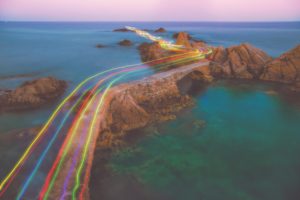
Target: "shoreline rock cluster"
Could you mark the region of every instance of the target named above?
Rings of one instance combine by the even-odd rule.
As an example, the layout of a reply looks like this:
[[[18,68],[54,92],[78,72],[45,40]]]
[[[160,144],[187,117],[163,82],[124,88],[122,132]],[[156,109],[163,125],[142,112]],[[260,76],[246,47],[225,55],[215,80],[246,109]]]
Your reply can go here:
[[[56,79],[52,77],[44,77],[46,78],[41,78],[31,81],[27,81],[20,86],[14,90],[5,90],[0,93],[0,112],[14,112],[27,110],[31,109],[35,109],[48,104],[57,99],[64,93],[67,87],[67,83],[64,81]]]
[[[249,79],[276,82],[286,84],[294,91],[300,91],[300,45],[283,54],[277,58],[273,58],[263,51],[247,43],[244,43],[239,45],[226,48],[222,47],[213,47],[213,53],[209,56],[208,60],[210,60],[210,75],[217,79]],[[161,48],[157,43],[144,43],[139,46],[139,50],[143,63],[155,59],[159,59],[168,56],[173,55],[174,53]],[[181,32],[174,35],[177,44],[183,45],[188,48],[199,48],[208,46],[205,42],[196,40],[186,33]]]

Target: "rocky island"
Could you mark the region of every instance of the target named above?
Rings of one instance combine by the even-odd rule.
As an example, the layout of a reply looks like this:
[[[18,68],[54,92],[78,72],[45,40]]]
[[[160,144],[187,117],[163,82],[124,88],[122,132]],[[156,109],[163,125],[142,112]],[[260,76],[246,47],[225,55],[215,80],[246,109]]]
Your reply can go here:
[[[129,39],[125,39],[121,41],[118,43],[120,46],[132,46],[133,45],[132,41],[128,40]]]
[[[14,90],[3,90],[0,94],[0,111],[4,112],[15,111],[22,111],[26,110],[35,109],[48,104],[57,99],[65,92],[67,85],[66,81],[59,80],[52,77],[47,77],[43,78],[40,78],[32,81],[28,81],[24,83],[20,86]]]

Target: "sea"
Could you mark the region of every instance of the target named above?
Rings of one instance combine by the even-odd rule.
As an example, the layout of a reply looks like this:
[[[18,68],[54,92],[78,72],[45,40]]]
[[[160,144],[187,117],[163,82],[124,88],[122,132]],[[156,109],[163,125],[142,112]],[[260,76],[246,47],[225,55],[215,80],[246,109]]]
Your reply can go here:
[[[152,126],[139,131],[146,135],[126,148],[114,153],[107,166],[112,174],[104,180],[93,178],[91,186],[91,198],[96,200],[100,196],[107,200],[120,199],[126,200],[151,199],[198,200],[295,200],[300,199],[300,157],[300,114],[299,97],[288,97],[276,92],[276,86],[267,83],[235,82],[224,81],[213,84],[200,93],[194,96],[195,105],[179,114],[176,120]],[[0,22],[0,89],[14,89],[25,81],[47,76],[51,76],[68,81],[68,89],[65,96],[84,79],[100,71],[116,67],[134,64],[141,62],[137,47],[147,40],[129,32],[113,32],[112,30],[126,26],[152,30],[162,27],[168,31],[157,35],[172,41],[174,32],[185,31],[195,38],[206,41],[209,45],[227,47],[244,43],[249,43],[265,51],[272,57],[276,57],[300,44],[300,22],[249,22],[245,23],[229,22],[31,22]],[[16,130],[40,126],[46,121],[62,98],[49,106],[36,110],[14,113],[0,113],[0,135],[8,134]],[[5,155],[5,159],[16,159],[10,151],[17,151],[13,144],[1,148],[0,155]],[[120,47],[117,42],[127,38],[135,44],[130,47]],[[106,185],[105,190],[98,194],[98,185]],[[97,44],[105,45],[105,48],[96,48]],[[149,74],[156,73],[149,69]],[[92,176],[98,173],[94,170]]]

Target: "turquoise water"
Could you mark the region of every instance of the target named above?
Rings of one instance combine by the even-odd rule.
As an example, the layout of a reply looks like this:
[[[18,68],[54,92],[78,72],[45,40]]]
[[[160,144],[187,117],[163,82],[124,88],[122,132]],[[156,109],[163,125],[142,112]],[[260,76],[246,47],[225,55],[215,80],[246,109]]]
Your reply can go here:
[[[300,160],[299,156],[300,148],[300,105],[289,104],[279,96],[267,93],[271,89],[266,86],[246,84],[239,86],[225,85],[210,86],[206,91],[196,97],[197,102],[195,107],[182,113],[177,120],[143,130],[137,133],[148,135],[132,146],[114,154],[109,166],[114,173],[108,180],[124,180],[117,186],[111,186],[113,191],[125,187],[127,191],[120,190],[120,198],[124,193],[127,199],[149,199],[149,191],[156,199],[193,200],[284,200],[295,200],[300,198],[299,188],[300,184]],[[110,195],[110,189],[103,194],[106,199],[119,199]],[[132,185],[132,177],[136,182]]]
[[[218,45],[229,46],[238,44],[242,42],[248,42],[264,50],[273,56],[277,56],[289,49],[300,43],[300,22],[284,23],[208,23],[186,22],[162,22],[158,23],[152,22],[112,22],[90,23],[48,23],[0,22],[0,84],[0,89],[11,89],[16,87],[26,80],[30,80],[38,77],[51,75],[69,82],[69,92],[81,81],[87,77],[97,72],[114,67],[131,64],[140,63],[140,58],[136,48],[141,42],[145,42],[146,40],[131,33],[120,33],[112,32],[112,30],[127,25],[134,26],[140,28],[155,29],[159,27],[164,27],[169,31],[160,35],[171,40],[173,33],[179,31],[186,31],[196,38],[205,40],[212,45]],[[36,126],[41,124],[45,121],[59,101],[57,101],[50,107],[32,112],[12,114],[0,114],[0,132],[4,132],[15,129]],[[116,44],[122,39],[131,39],[134,43],[134,47],[121,47]],[[26,74],[30,77],[6,79],[1,78],[2,77],[19,75]],[[106,47],[99,49],[95,48],[96,43],[106,45]]]

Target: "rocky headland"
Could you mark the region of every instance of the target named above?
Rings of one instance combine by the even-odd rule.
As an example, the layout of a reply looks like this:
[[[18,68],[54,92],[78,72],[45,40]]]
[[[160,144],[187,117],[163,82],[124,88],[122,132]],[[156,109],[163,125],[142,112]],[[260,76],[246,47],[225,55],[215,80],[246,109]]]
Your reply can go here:
[[[52,77],[47,77],[45,78],[41,78],[31,81],[27,81],[17,88],[13,90],[2,90],[0,93],[0,111],[5,112],[13,111],[13,112],[26,110],[35,109],[48,104],[57,99],[65,92],[67,85],[66,81],[58,80]]]

